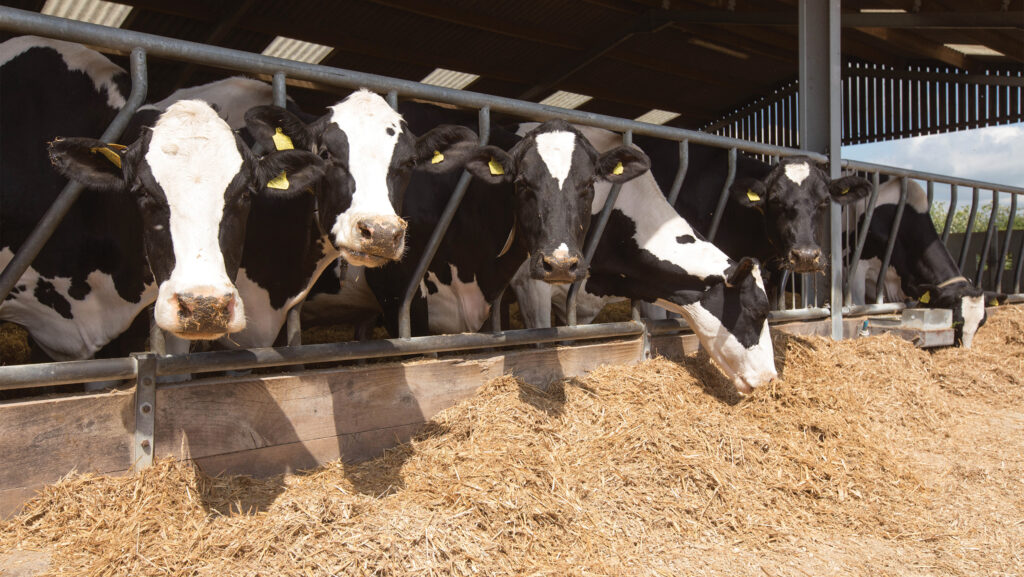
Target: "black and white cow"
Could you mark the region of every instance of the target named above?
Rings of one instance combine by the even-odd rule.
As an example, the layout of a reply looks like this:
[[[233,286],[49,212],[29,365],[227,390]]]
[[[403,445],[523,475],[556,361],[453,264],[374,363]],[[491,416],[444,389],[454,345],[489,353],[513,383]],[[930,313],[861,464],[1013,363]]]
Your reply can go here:
[[[732,258],[754,257],[774,269],[789,269],[796,273],[821,272],[827,265],[818,242],[818,226],[831,201],[846,205],[867,195],[871,189],[870,182],[855,176],[845,176],[833,181],[807,157],[784,157],[774,166],[746,156],[737,154],[735,178],[729,192],[729,197],[714,244]],[[688,170],[675,204],[677,212],[704,236],[709,233],[720,192],[725,184],[728,170],[727,150],[690,143]],[[663,191],[670,190],[679,164],[678,145],[672,141],[639,135],[634,138],[634,143],[650,155],[654,177]]]
[[[783,268],[797,272],[821,272],[826,266],[818,241],[818,225],[831,199],[844,205],[863,197],[870,191],[870,183],[861,178],[850,176],[831,181],[824,172],[806,157],[786,157],[774,166],[740,154],[736,158],[736,172],[714,244],[731,258],[753,257],[766,264],[769,274]],[[675,210],[703,236],[709,233],[720,193],[726,181],[728,168],[728,150],[690,143],[688,170],[675,204]],[[637,187],[668,191],[673,183],[679,163],[678,146],[675,142],[640,135],[634,137],[634,143],[650,155],[653,179],[637,180],[625,186],[621,194],[630,196]],[[513,284],[526,326],[549,326],[552,307],[558,317],[564,319],[564,290],[532,283],[519,274]],[[611,298],[597,298],[582,290],[578,299],[577,317],[580,322],[589,322]],[[608,142],[612,133],[591,128],[587,134]],[[525,124],[519,130],[527,130],[532,124]],[[779,275],[769,275],[774,282]]]
[[[516,190],[484,185],[490,179],[481,164],[467,164],[481,182],[472,184],[412,306],[414,333],[478,331],[489,314],[489,304],[529,255],[533,257],[525,266],[533,276],[555,273],[555,280],[562,280],[556,266],[547,266],[522,221],[531,220],[560,233],[549,244],[563,238],[551,253],[574,255],[578,251],[591,216],[600,211],[613,182],[627,182],[644,172],[630,167],[644,158],[637,150],[619,146],[619,138],[594,141],[588,129],[553,121],[532,129],[511,151],[512,158],[533,159],[532,170],[516,164]],[[621,194],[589,271],[589,284],[604,294],[620,294],[654,302],[686,315],[717,363],[743,393],[777,376],[767,322],[768,303],[756,261],[746,258],[737,263],[705,241],[672,210],[656,187],[646,194]],[[385,313],[390,331],[394,331],[398,306],[411,274],[393,266],[364,272]],[[454,184],[451,178],[428,196],[416,189],[422,205],[409,211],[410,230],[432,230]],[[532,203],[544,184],[561,194],[551,200],[579,203],[581,229],[574,221],[538,218]],[[565,143],[542,154],[545,140],[536,137],[553,132],[574,135],[557,137]],[[351,286],[364,276],[350,273],[338,296],[343,299]],[[593,165],[604,178],[595,182],[590,175]],[[576,279],[587,274],[577,262]],[[324,297],[320,294],[313,300],[322,306]],[[616,155],[607,161],[599,160],[615,151]],[[620,161],[625,169],[617,176]],[[503,164],[505,174],[513,173]],[[635,159],[626,161],[626,152]]]
[[[325,176],[307,194],[258,198],[253,201],[237,285],[248,308],[248,328],[221,341],[227,347],[252,347],[273,345],[290,308],[301,302],[324,270],[339,258],[354,266],[375,267],[401,259],[406,254],[405,241],[406,221],[398,215],[403,205],[405,190],[413,173],[445,173],[460,168],[478,148],[476,134],[464,126],[437,126],[417,137],[401,114],[392,109],[380,95],[360,89],[329,109],[327,113],[308,124],[292,113],[270,105],[253,108],[246,115],[249,134],[266,150],[287,146],[317,151],[326,163]]]
[[[894,302],[909,298],[918,302],[917,306],[952,309],[955,342],[969,349],[977,331],[986,321],[986,300],[990,297],[998,302],[1006,297],[992,292],[986,298],[986,292],[976,287],[962,275],[954,259],[940,239],[929,214],[927,195],[918,183],[909,179],[907,200],[883,289],[887,301]],[[875,209],[855,277],[850,280],[851,298],[856,305],[874,301],[879,287],[875,286],[896,211],[901,189],[901,179],[893,179],[880,185]],[[866,207],[862,203],[857,206],[856,218],[862,228]]]
[[[52,359],[63,360],[88,358],[124,330],[142,309],[155,301],[155,319],[161,328],[184,339],[211,339],[245,328],[245,309],[233,282],[240,260],[251,191],[259,191],[282,171],[292,175],[293,187],[306,187],[323,175],[320,158],[310,152],[284,151],[257,158],[210,106],[201,101],[182,101],[170,107],[126,146],[110,144],[88,137],[60,138],[67,134],[99,134],[123,103],[124,72],[97,53],[75,44],[22,36],[0,45],[2,72],[0,103],[4,133],[0,161],[3,181],[0,265],[8,262],[66,182],[52,170],[83,183],[88,187],[41,253],[0,307],[0,318],[25,325],[33,339]],[[156,113],[141,113],[138,118],[154,119]]]

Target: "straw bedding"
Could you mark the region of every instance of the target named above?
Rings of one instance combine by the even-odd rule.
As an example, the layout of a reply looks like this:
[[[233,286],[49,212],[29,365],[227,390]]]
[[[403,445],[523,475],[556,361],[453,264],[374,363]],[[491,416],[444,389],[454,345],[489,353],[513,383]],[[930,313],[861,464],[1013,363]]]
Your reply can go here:
[[[210,477],[188,464],[165,462],[133,477],[73,476],[45,489],[19,516],[0,525],[0,565],[6,551],[37,551],[48,556],[51,575],[289,575],[768,575],[1021,575],[1024,570],[1024,405],[1024,309],[1008,307],[995,313],[975,339],[975,349],[926,352],[887,335],[844,342],[777,336],[776,349],[781,379],[741,400],[703,357],[676,363],[661,358],[633,366],[608,366],[542,392],[510,376],[491,381],[472,398],[437,416],[417,439],[372,461],[356,465],[337,463],[303,474],[259,480],[241,477]]]

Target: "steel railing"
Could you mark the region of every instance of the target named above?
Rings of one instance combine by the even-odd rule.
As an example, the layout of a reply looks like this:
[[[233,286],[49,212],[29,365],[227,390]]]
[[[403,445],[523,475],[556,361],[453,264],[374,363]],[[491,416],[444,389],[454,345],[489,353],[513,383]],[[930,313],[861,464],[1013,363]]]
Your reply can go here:
[[[479,134],[484,143],[489,135],[491,111],[537,120],[557,118],[623,133],[627,145],[635,133],[679,142],[680,165],[667,197],[674,203],[688,169],[688,144],[693,142],[729,150],[729,171],[713,217],[711,237],[717,232],[735,173],[737,151],[770,157],[802,155],[822,164],[829,159],[823,154],[562,108],[319,65],[303,63],[235,50],[58,18],[0,6],[0,30],[59,38],[64,40],[132,52],[132,93],[128,103],[102,138],[112,141],[119,133],[122,116],[130,116],[145,97],[145,61],[146,55],[273,77],[275,103],[284,104],[286,78],[328,87],[352,89],[363,87],[385,94],[390,105],[396,107],[399,96],[447,103],[479,111]],[[399,322],[402,328],[398,339],[325,345],[158,356],[152,369],[157,376],[320,362],[327,362],[450,351],[465,351],[537,343],[647,335],[643,324],[631,322],[501,332],[496,313],[500,297],[494,302],[494,333],[410,337],[409,305],[469,182],[465,173],[444,211],[446,216],[435,230],[407,289]],[[130,358],[0,367],[0,390],[51,384],[139,377],[138,359]],[[0,275],[0,301],[5,297],[60,221],[60,217],[48,215],[32,234],[40,236],[30,250],[22,249]],[[829,312],[804,290],[802,309],[773,312],[773,322],[827,317]],[[592,256],[616,195],[611,194],[584,246],[584,254]],[[918,177],[921,173],[849,161],[843,163],[849,169]],[[1024,190],[930,174],[932,180],[1017,193]],[[289,315],[288,343],[299,343],[297,312]],[[60,210],[66,213],[78,192],[63,199]],[[1018,250],[1016,278],[1019,287],[1021,258]],[[891,310],[891,305],[876,306],[874,311]],[[570,319],[575,317],[574,307],[569,308]]]

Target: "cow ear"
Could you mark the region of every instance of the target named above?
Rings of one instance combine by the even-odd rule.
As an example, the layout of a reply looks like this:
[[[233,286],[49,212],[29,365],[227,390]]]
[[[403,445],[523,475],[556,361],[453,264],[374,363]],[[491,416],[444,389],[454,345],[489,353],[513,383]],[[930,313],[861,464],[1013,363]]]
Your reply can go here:
[[[725,282],[728,287],[738,286],[747,276],[751,275],[753,271],[759,264],[756,259],[749,257],[743,257],[740,261],[731,266],[725,273]]]
[[[302,120],[286,109],[270,105],[264,105],[249,109],[245,115],[246,126],[255,141],[254,150],[273,151],[281,151],[295,149],[307,151],[312,150],[313,140],[311,132]]]
[[[872,189],[872,184],[865,179],[855,176],[846,176],[830,182],[829,187],[830,195],[834,201],[842,205],[845,205],[865,197]]]
[[[88,138],[58,138],[49,144],[50,161],[59,174],[67,178],[78,182],[91,189],[114,192],[120,192],[128,189],[122,166],[127,147],[117,144],[106,143],[99,140]]]
[[[325,170],[323,160],[311,152],[302,150],[284,150],[271,153],[255,161],[254,174],[255,189],[260,192],[272,195],[291,196],[301,193],[318,183],[324,175]]]
[[[763,210],[767,195],[765,186],[763,182],[757,179],[751,178],[742,178],[734,182],[730,189],[730,193],[733,198],[739,205],[760,210]]]
[[[494,184],[513,181],[516,176],[516,167],[514,159],[505,151],[495,146],[488,145],[477,148],[465,164],[465,169],[475,177],[487,183]]]
[[[607,151],[600,156],[597,162],[596,172],[599,178],[612,183],[623,183],[633,179],[650,169],[650,161],[646,154],[638,148],[621,146]]]
[[[465,126],[453,125],[441,125],[431,130],[417,139],[416,146],[416,170],[433,173],[444,173],[463,167],[469,159],[473,157],[475,151],[478,147],[478,138],[475,132]]]

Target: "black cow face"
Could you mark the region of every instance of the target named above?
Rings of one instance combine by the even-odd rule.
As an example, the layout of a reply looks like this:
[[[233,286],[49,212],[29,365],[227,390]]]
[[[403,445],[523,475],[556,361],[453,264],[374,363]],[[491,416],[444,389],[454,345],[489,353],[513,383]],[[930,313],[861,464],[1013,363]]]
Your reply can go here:
[[[586,274],[581,248],[589,228],[595,183],[598,179],[616,183],[629,181],[649,169],[649,159],[637,148],[618,147],[600,155],[581,133],[563,120],[551,120],[540,125],[528,133],[507,153],[495,147],[485,147],[466,164],[466,169],[478,178],[491,183],[515,182],[516,238],[530,255],[530,273],[533,278],[553,283],[569,283],[585,278]]]
[[[274,153],[258,160],[209,105],[200,101],[179,101],[162,113],[155,125],[130,146],[113,145],[87,138],[56,139],[50,146],[51,162],[61,174],[96,190],[133,194],[141,213],[147,257],[159,287],[155,310],[156,323],[163,329],[185,339],[213,339],[245,328],[244,306],[233,283],[240,263],[251,190],[264,190],[269,181],[277,181],[275,188],[283,194],[299,192],[323,176],[322,161],[310,152],[290,151]]]
[[[844,205],[866,196],[871,189],[870,182],[855,176],[847,176],[833,181],[807,157],[791,157],[782,159],[764,179],[738,179],[730,189],[733,198],[742,205],[759,209],[764,215],[768,237],[774,245],[783,267],[799,273],[822,271],[826,267],[818,241],[818,224],[831,200]]]
[[[377,94],[362,89],[331,108],[325,116],[308,125],[287,111],[273,106],[262,106],[251,109],[246,115],[247,126],[254,138],[263,146],[271,150],[292,147],[317,151],[327,164],[325,177],[315,191],[321,226],[347,263],[374,268],[399,259],[404,255],[406,222],[399,217],[407,184],[413,169],[439,173],[460,168],[477,145],[477,138],[471,129],[459,126],[440,126],[420,137],[413,135],[399,113],[395,111]]]

